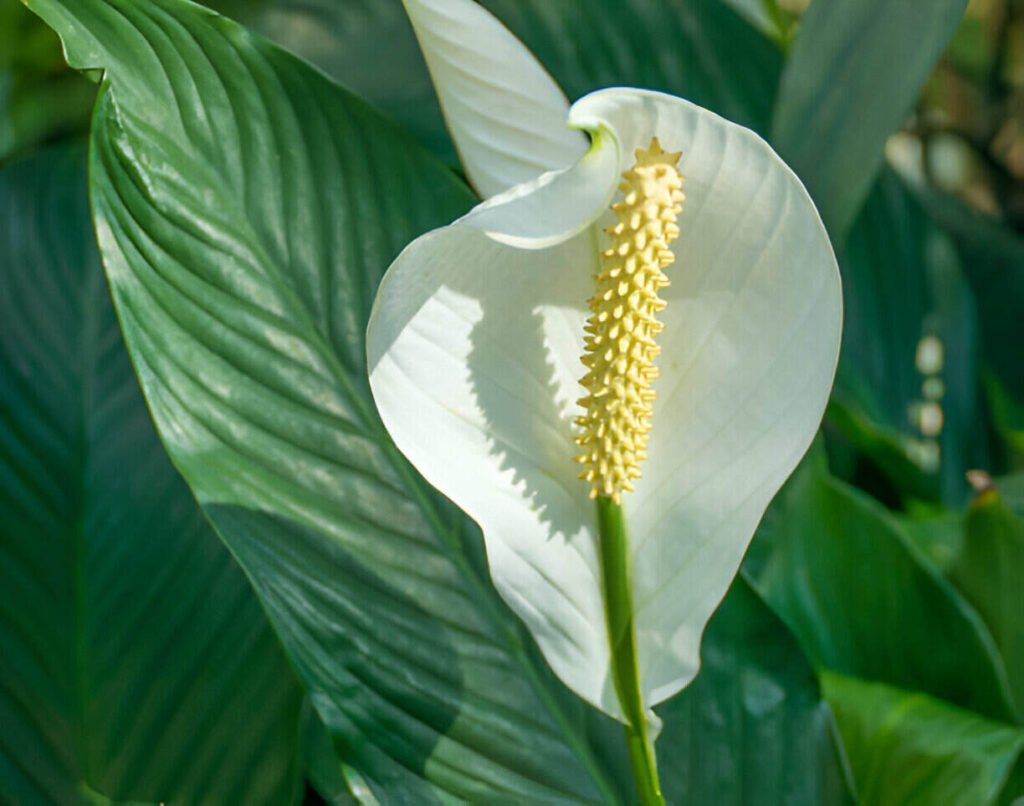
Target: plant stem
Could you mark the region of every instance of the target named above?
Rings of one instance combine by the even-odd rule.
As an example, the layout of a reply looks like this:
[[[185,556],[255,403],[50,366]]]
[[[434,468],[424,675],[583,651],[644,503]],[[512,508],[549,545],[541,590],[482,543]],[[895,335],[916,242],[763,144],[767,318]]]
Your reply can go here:
[[[620,505],[605,497],[598,497],[597,504],[601,559],[607,625],[610,641],[613,680],[626,721],[625,732],[630,761],[640,801],[645,806],[663,806],[665,802],[661,792],[654,750],[648,734],[644,705],[639,680],[636,635],[633,610],[629,545],[624,514]]]

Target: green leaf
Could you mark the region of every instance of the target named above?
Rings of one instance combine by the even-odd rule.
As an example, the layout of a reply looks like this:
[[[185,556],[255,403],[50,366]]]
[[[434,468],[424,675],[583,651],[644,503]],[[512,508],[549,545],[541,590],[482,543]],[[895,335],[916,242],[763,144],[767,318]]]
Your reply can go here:
[[[925,212],[894,173],[883,173],[839,257],[843,275],[845,311],[843,349],[829,416],[845,434],[904,495],[962,503],[967,492],[965,473],[969,468],[988,465],[987,436],[981,410],[977,355],[977,319],[972,296],[961,274],[959,259],[948,237],[930,222]]]
[[[788,45],[792,29],[796,21],[794,12],[781,8],[777,0],[719,0],[725,4],[731,7],[763,33],[784,47]]]
[[[341,84],[369,102],[419,139],[422,143],[452,164],[457,162],[423,58],[401,0],[234,0],[216,0],[206,4],[232,17],[317,66]]]
[[[1024,797],[1024,751],[1017,756],[1017,761],[1009,775],[1005,785],[999,797],[998,802],[999,806],[1021,806],[1021,802]]]
[[[664,775],[676,781],[671,802],[688,803],[797,804],[851,803],[844,764],[834,736],[831,715],[822,702],[815,674],[792,634],[742,577],[738,578],[708,627],[702,647],[702,670],[694,683],[658,711],[665,724],[659,743],[659,762]]]
[[[74,64],[108,69],[92,135],[92,201],[104,259],[131,352],[165,443],[220,533],[249,574],[342,759],[383,801],[498,800],[622,801],[628,779],[620,728],[570,695],[547,670],[525,632],[490,587],[478,531],[418,479],[389,443],[369,401],[362,335],[376,285],[393,256],[418,232],[451,220],[473,202],[469,191],[409,137],[297,60],[225,21],[181,1],[31,0],[31,6],[61,31]],[[667,769],[664,781],[669,798],[682,783]],[[807,719],[813,742],[821,727]]]
[[[836,244],[842,243],[883,162],[883,147],[888,136],[901,125],[916,99],[919,90],[953,34],[966,6],[966,0],[832,0],[812,4],[803,18],[783,73],[772,123],[772,142],[807,185]]]
[[[964,541],[965,516],[964,511],[926,508],[922,511],[908,514],[895,516],[901,530],[943,574],[947,574],[962,550]]]
[[[0,172],[0,481],[0,790],[15,803],[73,803],[87,790],[119,800],[293,802],[297,797],[302,769],[297,762],[300,692],[246,580],[211,530],[160,446],[123,347],[90,226],[82,148],[49,150]]]
[[[937,193],[920,193],[921,197],[931,215],[952,237],[962,260],[965,275],[976,297],[981,344],[981,361],[989,376],[986,383],[997,428],[1005,440],[1011,466],[1024,468],[1024,374],[1021,370],[1020,351],[1020,313],[1024,306],[1024,239],[1004,225],[971,210],[960,201]]]
[[[978,611],[990,629],[1005,662],[1018,711],[1018,720],[1024,721],[1024,590],[1021,583],[1024,570],[1024,520],[1012,511],[1000,494],[996,486],[980,493],[970,506],[966,524],[966,537],[963,548],[949,574],[951,580]]]
[[[596,799],[615,790],[583,738],[583,708],[554,681],[487,582],[477,534],[421,482],[392,448],[371,406],[362,337],[377,281],[398,250],[418,232],[453,219],[472,202],[469,191],[407,136],[308,66],[224,19],[178,0],[57,3],[33,0],[31,6],[60,30],[73,65],[107,68],[92,133],[91,190],[100,245],[127,341],[164,442],[216,528],[250,576],[343,760],[362,772],[376,791],[417,801],[438,796]]]
[[[333,806],[349,806],[360,802],[353,795],[346,777],[346,766],[338,760],[331,738],[322,722],[310,708],[305,723],[303,735],[307,774],[310,783],[316,791],[325,801]]]
[[[592,4],[562,0],[483,0],[482,4],[493,12],[531,49],[572,100],[601,87],[630,86],[670,92],[712,110],[733,121],[762,132],[767,131],[783,59],[777,45],[719,0],[691,0],[675,3],[630,0],[602,3],[598,14]]]
[[[975,806],[994,802],[1024,744],[1024,733],[1012,726],[992,721],[917,692],[911,692],[828,673],[822,676],[823,688],[836,716],[858,788],[859,802],[885,806]]]
[[[1024,472],[1013,475],[1005,476],[996,479],[995,483],[1001,498],[1012,511],[1019,516],[1024,517]]]
[[[924,692],[996,719],[1013,720],[1013,709],[1005,673],[991,636],[978,616],[930,564],[924,561],[882,507],[867,497],[833,479],[814,463],[805,462],[774,504],[757,540],[768,540],[773,548],[758,576],[758,586],[772,608],[792,629],[816,665],[839,673]]]

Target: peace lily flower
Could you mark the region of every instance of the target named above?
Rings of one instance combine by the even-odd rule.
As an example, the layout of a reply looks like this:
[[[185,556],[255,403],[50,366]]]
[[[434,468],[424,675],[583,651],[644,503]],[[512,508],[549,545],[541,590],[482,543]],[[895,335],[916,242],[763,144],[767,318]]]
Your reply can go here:
[[[836,261],[816,210],[799,180],[760,137],[676,96],[627,88],[599,90],[570,106],[559,88],[518,40],[473,0],[405,0],[467,175],[486,200],[459,221],[418,238],[394,261],[381,285],[368,329],[370,384],[382,418],[397,446],[420,472],[482,527],[492,579],[504,600],[524,620],[555,673],[581,697],[626,724],[634,764],[654,766],[647,726],[652,707],[682,689],[698,672],[701,633],[728,588],[767,504],[808,448],[821,419],[835,372],[841,328],[841,293]],[[647,798],[659,798],[655,775]]]

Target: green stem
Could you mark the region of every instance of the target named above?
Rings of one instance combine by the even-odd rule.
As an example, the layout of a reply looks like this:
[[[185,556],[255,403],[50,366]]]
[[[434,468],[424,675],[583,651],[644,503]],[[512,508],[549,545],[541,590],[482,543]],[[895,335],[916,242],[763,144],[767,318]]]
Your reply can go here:
[[[645,805],[662,806],[666,803],[661,793],[654,750],[649,735],[639,679],[636,634],[633,611],[629,544],[624,514],[620,505],[605,497],[598,497],[597,504],[602,572],[605,596],[606,618],[611,647],[613,680],[626,721],[625,732],[630,761],[640,801]]]

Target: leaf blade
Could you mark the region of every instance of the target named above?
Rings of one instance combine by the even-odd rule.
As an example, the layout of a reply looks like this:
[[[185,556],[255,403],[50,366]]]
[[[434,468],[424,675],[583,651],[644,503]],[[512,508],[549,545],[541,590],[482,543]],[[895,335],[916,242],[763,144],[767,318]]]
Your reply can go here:
[[[773,117],[771,141],[807,184],[837,245],[841,244],[883,161],[883,143],[908,113],[920,88],[952,34],[966,6],[966,0],[950,0],[889,3],[884,0],[847,0],[812,5],[805,15],[783,71]],[[905,46],[910,37],[915,42],[913,49]]]
[[[0,424],[0,508],[4,551],[0,558],[0,639],[5,661],[0,667],[0,713],[4,713],[0,750],[5,793],[25,802],[74,802],[83,788],[120,800],[198,800],[236,797],[294,802],[302,775],[296,752],[301,694],[246,580],[212,532],[159,445],[118,332],[89,222],[82,149],[58,146],[0,173],[0,253],[4,268],[0,290]]]
[[[1024,744],[1024,733],[1012,726],[992,721],[917,692],[907,691],[826,672],[822,685],[835,712],[848,749],[862,802],[886,804],[927,804],[939,802],[960,806],[994,802]]]
[[[1012,720],[1013,709],[1005,672],[990,634],[974,610],[917,553],[880,506],[808,463],[793,477],[758,537],[772,546],[770,557],[756,579],[759,591],[795,633],[816,666],[838,673],[924,692],[998,720]],[[891,625],[887,630],[874,629],[877,624]]]
[[[169,451],[260,591],[291,582],[287,595],[264,599],[334,738],[375,787],[417,797],[516,790],[594,800],[609,785],[584,743],[565,742],[556,720],[574,729],[582,707],[562,693],[535,659],[526,661],[544,693],[539,698],[522,673],[523,650],[518,626],[501,609],[484,582],[473,534],[424,489],[389,446],[369,404],[361,336],[375,279],[412,232],[454,217],[469,203],[470,193],[401,133],[298,61],[225,21],[180,2],[129,4],[117,0],[67,6],[39,2],[78,44],[68,49],[80,64],[106,57],[108,82],[94,120],[92,162],[94,210],[108,273],[138,371]],[[236,66],[231,93],[217,86],[217,74],[183,69],[147,74],[89,40],[112,12],[134,24],[103,43],[125,40],[152,65],[186,62],[194,40],[212,62]],[[354,621],[382,661],[366,676],[364,653],[353,650],[340,668],[329,654]],[[288,631],[312,599],[333,607],[330,626],[311,618],[303,622],[332,636],[320,644]],[[396,656],[431,672],[437,685],[421,714]],[[272,565],[299,550],[334,571],[326,579],[294,576],[296,564]],[[493,727],[481,702],[492,701],[507,733],[532,729],[532,741],[484,742]],[[434,618],[422,636],[415,633],[427,620],[387,610],[403,593]],[[367,599],[353,604],[330,586],[361,578]],[[373,703],[397,696],[397,707],[365,711],[354,690]],[[391,624],[392,635],[373,635],[371,613]],[[529,705],[514,713],[502,700],[514,695]],[[258,555],[248,534],[267,536]],[[367,736],[383,741],[385,752],[370,746]],[[197,78],[207,91],[198,94],[188,83]],[[543,698],[560,710],[557,719],[549,714]],[[315,184],[310,154],[318,154]]]

